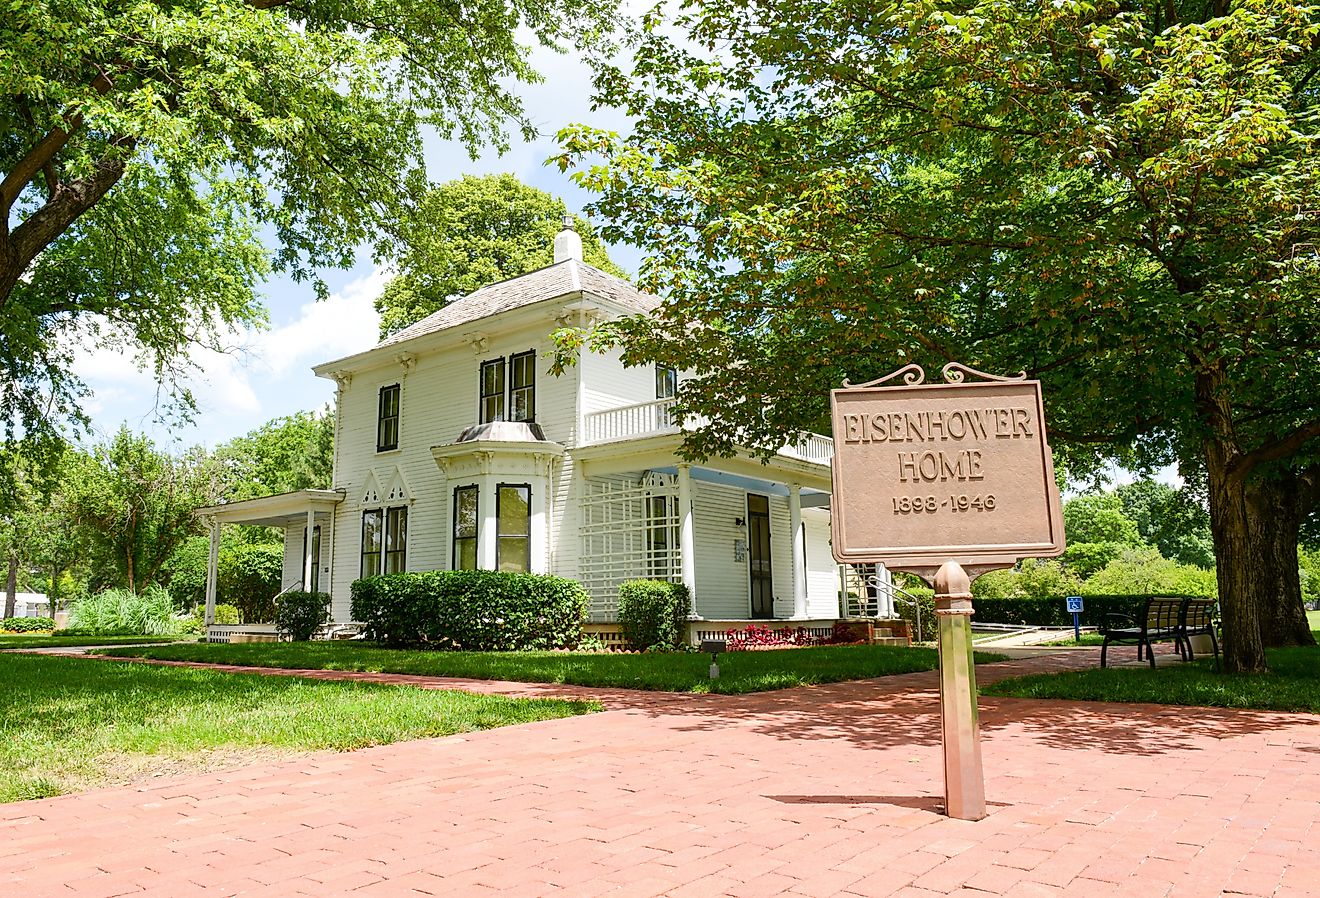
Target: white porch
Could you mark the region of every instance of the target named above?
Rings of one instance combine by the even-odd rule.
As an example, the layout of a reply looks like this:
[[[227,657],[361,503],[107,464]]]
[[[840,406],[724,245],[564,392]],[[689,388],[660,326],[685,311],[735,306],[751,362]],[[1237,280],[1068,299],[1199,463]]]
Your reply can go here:
[[[615,620],[618,584],[633,578],[664,579],[686,584],[692,596],[695,619],[740,619],[806,621],[839,617],[840,573],[829,552],[828,513],[830,478],[828,462],[804,459],[798,452],[783,452],[767,464],[749,456],[715,459],[696,465],[675,461],[682,434],[662,420],[671,402],[663,401],[603,413],[596,419],[616,422],[608,438],[572,451],[581,474],[578,575],[591,598],[591,621],[605,623]],[[626,435],[653,425],[659,431],[632,437]],[[813,455],[833,448],[816,442]]]
[[[335,509],[346,497],[342,490],[307,490],[299,491],[199,508],[194,513],[206,524],[210,537],[205,598],[205,623],[209,637],[215,628],[215,608],[217,601],[218,565],[222,527],[228,524],[275,527],[285,531],[286,563],[289,556],[289,530],[304,526],[300,561],[295,580],[286,574],[281,592],[316,587],[328,593],[330,573],[333,567]],[[245,625],[221,628],[237,632],[274,632],[270,623],[249,622]],[[229,641],[227,633],[216,631],[220,641]]]

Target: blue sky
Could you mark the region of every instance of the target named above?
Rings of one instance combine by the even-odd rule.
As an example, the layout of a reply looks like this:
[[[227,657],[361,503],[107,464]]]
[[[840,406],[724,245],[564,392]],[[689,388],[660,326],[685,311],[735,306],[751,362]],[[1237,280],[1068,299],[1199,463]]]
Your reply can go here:
[[[267,282],[261,292],[271,320],[268,330],[235,335],[233,350],[227,353],[197,352],[193,358],[202,368],[188,383],[200,407],[190,425],[165,425],[156,420],[157,392],[152,374],[138,370],[133,360],[116,351],[83,352],[74,367],[94,392],[85,406],[93,421],[92,441],[108,438],[122,425],[149,433],[163,448],[180,449],[197,444],[211,447],[247,432],[276,417],[333,403],[333,383],[313,376],[311,365],[366,349],[375,344],[379,319],[372,305],[390,274],[374,267],[365,248],[351,270],[324,270],[320,273],[332,291],[328,299],[318,302],[311,285],[282,278]],[[545,82],[519,88],[527,109],[542,136],[531,144],[516,139],[504,156],[489,150],[473,161],[463,146],[431,136],[424,142],[429,179],[440,183],[466,174],[513,173],[525,182],[564,198],[571,210],[579,211],[590,198],[554,166],[543,165],[556,149],[553,137],[557,129],[577,121],[621,130],[626,121],[614,110],[591,111],[590,69],[577,58],[537,48],[532,57]],[[612,247],[612,258],[627,271],[636,272],[640,258],[634,247]]]

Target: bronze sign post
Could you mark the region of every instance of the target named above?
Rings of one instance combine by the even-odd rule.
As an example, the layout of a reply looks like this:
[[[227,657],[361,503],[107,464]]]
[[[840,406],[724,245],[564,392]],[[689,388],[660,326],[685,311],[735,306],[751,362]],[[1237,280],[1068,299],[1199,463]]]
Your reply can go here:
[[[942,369],[944,384],[924,384],[924,369],[912,364],[875,381],[834,390],[831,395],[834,443],[832,517],[832,551],[839,563],[885,563],[891,570],[911,571],[934,585],[938,632],[946,808],[950,817],[973,820],[986,816],[970,620],[973,611],[970,581],[986,571],[1013,566],[1020,558],[1058,556],[1064,549],[1062,512],[1045,430],[1039,381],[990,375],[952,362]]]

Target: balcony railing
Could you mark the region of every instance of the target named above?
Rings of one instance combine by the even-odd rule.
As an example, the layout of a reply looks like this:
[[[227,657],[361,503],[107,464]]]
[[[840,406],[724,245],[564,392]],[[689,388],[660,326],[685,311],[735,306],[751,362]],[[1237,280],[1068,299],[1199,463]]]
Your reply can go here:
[[[586,414],[584,421],[584,443],[603,443],[668,433],[676,433],[680,430],[673,416],[674,398],[650,401]]]
[[[678,433],[681,429],[673,411],[675,399],[662,399],[589,413],[584,418],[583,443],[587,445],[635,439],[664,434]],[[777,451],[780,455],[822,465],[830,465],[834,452],[832,438],[812,433],[803,442],[783,446]]]

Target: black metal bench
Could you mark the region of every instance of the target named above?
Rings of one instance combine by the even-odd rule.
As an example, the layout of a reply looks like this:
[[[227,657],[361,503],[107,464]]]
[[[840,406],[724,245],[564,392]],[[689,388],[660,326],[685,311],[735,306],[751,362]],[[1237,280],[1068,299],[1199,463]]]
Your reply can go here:
[[[1215,671],[1219,670],[1219,649],[1217,641],[1214,613],[1216,603],[1210,599],[1198,599],[1188,598],[1184,602],[1180,625],[1181,637],[1181,646],[1184,651],[1184,659],[1190,661],[1194,658],[1191,642],[1193,636],[1208,636],[1213,650]]]
[[[1137,644],[1137,661],[1143,660],[1143,650],[1152,668],[1156,667],[1153,652],[1153,642],[1173,641],[1181,658],[1183,654],[1182,613],[1186,599],[1180,598],[1151,598],[1146,601],[1138,622],[1128,615],[1110,613],[1103,616],[1100,630],[1103,637],[1101,657],[1101,668],[1107,667],[1107,650],[1110,644]]]

